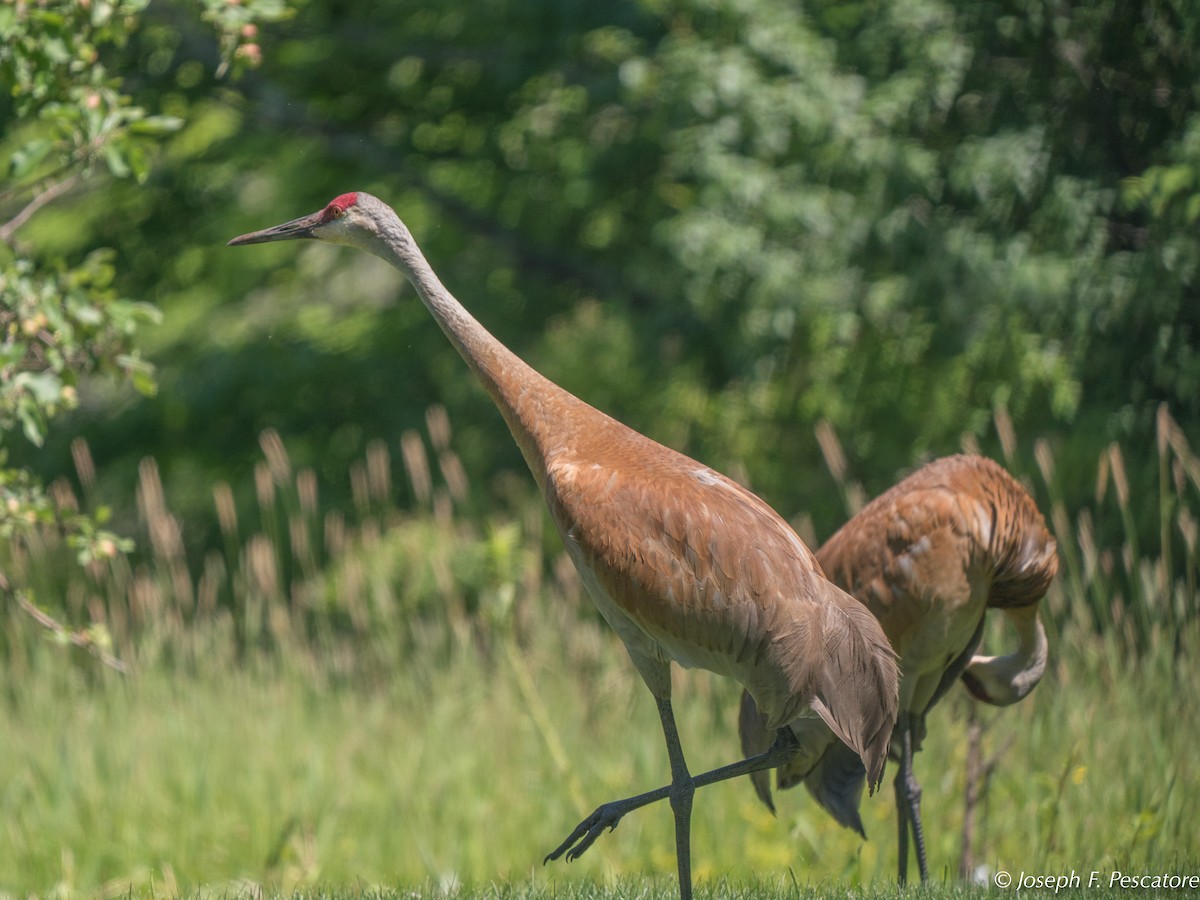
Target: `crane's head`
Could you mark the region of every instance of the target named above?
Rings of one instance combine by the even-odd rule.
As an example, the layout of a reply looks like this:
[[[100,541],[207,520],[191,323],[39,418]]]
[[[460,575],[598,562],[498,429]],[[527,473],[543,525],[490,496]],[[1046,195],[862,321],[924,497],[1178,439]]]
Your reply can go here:
[[[227,243],[232,246],[288,240],[313,239],[331,243],[345,244],[376,252],[384,210],[390,211],[383,202],[364,192],[350,192],[335,197],[321,210],[276,226],[236,237]]]

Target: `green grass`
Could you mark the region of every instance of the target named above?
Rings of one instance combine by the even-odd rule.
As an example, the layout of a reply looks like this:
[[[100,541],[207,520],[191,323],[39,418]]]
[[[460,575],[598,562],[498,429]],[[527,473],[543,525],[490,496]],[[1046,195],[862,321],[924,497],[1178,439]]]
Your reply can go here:
[[[454,655],[432,678],[400,669],[384,683],[321,685],[288,661],[184,673],[162,669],[96,677],[48,647],[0,709],[0,891],[15,896],[63,889],[109,895],[135,890],[221,890],[256,884],[286,892],[329,884],[360,888],[508,883],[551,892],[569,884],[645,878],[670,881],[674,847],[665,804],[632,816],[577,863],[541,866],[541,858],[598,802],[660,784],[668,768],[652,703],[614,640],[591,623],[596,655],[582,670],[571,657],[581,651],[546,627],[526,648],[507,643],[491,659],[469,652]],[[1055,667],[1029,701],[1005,711],[985,710],[989,749],[1004,748],[980,815],[986,865],[1014,872],[1178,871],[1200,860],[1193,801],[1199,793],[1196,705],[1179,699],[1200,695],[1196,668],[1161,657],[1130,665],[1090,637],[1065,635],[1056,648]],[[868,843],[835,826],[799,791],[781,795],[778,820],[759,807],[746,783],[707,788],[696,801],[694,855],[698,884],[778,878],[780,883],[886,886],[893,876],[895,847],[890,787],[865,803]],[[965,701],[938,710],[919,761],[932,869],[939,881],[956,870],[963,793]],[[735,757],[734,688],[707,675],[682,677],[677,700],[686,751],[695,771]]]
[[[387,506],[383,480],[364,478],[357,519],[319,518],[303,473],[293,476],[279,447],[266,438],[262,521],[252,529],[226,521],[227,550],[195,571],[184,567],[149,469],[142,490],[148,556],[65,584],[56,613],[68,621],[94,621],[83,649],[64,647],[14,603],[0,608],[0,897],[166,895],[462,896],[513,897],[670,896],[675,888],[672,825],[665,803],[634,813],[574,864],[540,862],[597,803],[664,784],[669,771],[654,705],[616,638],[598,619],[559,556],[543,557],[542,515],[535,502],[483,528],[457,513],[451,493],[424,492],[425,510],[410,514]],[[1189,874],[1200,869],[1194,798],[1200,795],[1200,669],[1192,555],[1180,583],[1165,583],[1162,558],[1145,547],[1122,564],[1165,589],[1150,609],[1134,615],[1111,565],[1122,553],[1092,546],[1079,523],[1104,511],[1053,511],[1067,570],[1050,598],[1052,668],[1030,698],[1006,710],[977,707],[985,757],[995,762],[977,817],[976,861],[985,880],[997,872],[1108,877],[1108,872]],[[836,826],[801,790],[777,795],[778,819],[762,808],[744,780],[703,789],[694,810],[693,865],[699,896],[897,896],[891,783],[863,805],[869,842]],[[936,895],[993,896],[1004,891],[958,881],[969,702],[960,690],[935,710],[917,768]],[[675,707],[693,772],[736,758],[736,685],[704,673],[678,673]],[[37,598],[52,596],[57,549],[52,535],[16,548],[6,569]],[[1182,473],[1170,498],[1170,516],[1190,515],[1196,496]],[[86,647],[106,640],[132,671],[124,676],[101,664]]]

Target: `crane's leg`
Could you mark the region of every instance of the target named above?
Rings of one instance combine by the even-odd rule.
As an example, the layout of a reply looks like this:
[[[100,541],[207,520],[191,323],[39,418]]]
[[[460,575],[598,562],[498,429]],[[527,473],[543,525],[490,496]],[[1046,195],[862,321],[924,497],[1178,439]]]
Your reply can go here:
[[[675,821],[678,876],[681,900],[691,900],[692,892],[690,858],[690,824],[695,785],[684,758],[669,698],[656,698],[666,742],[672,777],[669,798]]]
[[[579,824],[563,843],[545,858],[545,863],[565,855],[569,863],[585,853],[605,829],[614,829],[625,814],[672,796],[673,783],[626,799],[603,804]],[[772,746],[765,752],[692,777],[691,784],[696,789],[724,780],[783,765],[794,758],[800,747],[791,729],[786,727],[780,729]]]
[[[908,816],[909,810],[905,793],[904,777],[906,753],[904,748],[911,746],[908,725],[908,713],[901,712],[898,733],[901,739],[901,758],[894,781],[898,835],[898,881],[901,886],[907,882],[908,844],[909,827]]]
[[[567,854],[570,862],[588,848],[605,827],[612,829],[627,812],[665,796],[669,798],[675,822],[678,880],[681,900],[691,900],[692,892],[690,857],[690,821],[696,784],[686,765],[669,697],[655,696],[664,733],[671,770],[671,783],[667,788],[601,806],[586,820],[578,826],[568,839],[547,857],[546,861],[556,859],[580,837],[585,838]]]
[[[896,795],[898,830],[898,882],[905,885],[907,878],[908,846],[909,829],[911,828],[920,877],[923,882],[928,880],[928,873],[922,826],[920,816],[920,804],[921,790],[913,773],[913,735],[912,720],[909,713],[904,712],[900,714],[898,731],[901,739],[901,756],[899,768],[894,782]]]

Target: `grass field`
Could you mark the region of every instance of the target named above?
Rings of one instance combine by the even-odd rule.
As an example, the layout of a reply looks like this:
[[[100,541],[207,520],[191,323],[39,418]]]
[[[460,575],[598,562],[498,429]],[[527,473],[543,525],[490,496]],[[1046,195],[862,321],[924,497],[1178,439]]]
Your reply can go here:
[[[192,673],[142,672],[134,677],[86,674],[55,652],[45,652],[17,686],[8,680],[0,734],[0,891],[16,896],[67,891],[94,894],[266,888],[284,892],[333,885],[364,889],[424,886],[424,892],[493,882],[553,893],[570,884],[656,877],[658,886],[672,879],[673,848],[668,810],[662,805],[632,816],[577,863],[542,866],[540,860],[597,802],[662,783],[668,770],[653,706],[613,640],[598,632],[601,657],[585,676],[571,663],[568,645],[547,633],[534,649],[508,645],[492,660],[463,653],[427,684],[401,670],[388,682],[366,685],[316,683],[286,663]],[[1026,704],[985,714],[989,750],[1003,749],[980,814],[987,872],[1185,872],[1200,860],[1195,824],[1198,773],[1196,705],[1179,699],[1200,694],[1194,665],[1122,665],[1102,649],[1081,655],[1066,635],[1056,644],[1056,667]],[[696,804],[694,852],[697,883],[724,887],[763,878],[767,883],[889,886],[896,865],[892,805],[888,788],[866,803],[867,843],[833,825],[801,792],[783,795],[777,820],[759,806],[746,783],[731,783],[703,791]],[[945,880],[956,870],[963,796],[965,700],[941,709],[919,761],[934,877]],[[681,678],[678,706],[686,749],[696,770],[734,758],[734,689],[705,675]]]
[[[486,527],[472,526],[431,493],[425,511],[375,510],[351,524],[315,523],[303,483],[275,456],[274,488],[260,492],[266,515],[251,528],[226,522],[230,551],[196,573],[182,569],[164,506],[144,484],[145,560],[65,588],[64,617],[91,618],[130,671],[124,675],[54,637],[13,604],[4,610],[0,669],[0,896],[232,895],[569,897],[668,896],[675,890],[672,826],[665,803],[633,814],[577,863],[541,865],[542,858],[598,803],[663,784],[669,770],[654,706],[615,637],[599,621],[559,561],[544,559],[537,506]],[[996,873],[1097,877],[1106,895],[1109,875],[1200,874],[1196,797],[1200,796],[1200,678],[1194,585],[1172,583],[1147,615],[1131,616],[1099,550],[1091,570],[1078,510],[1056,522],[1066,570],[1050,599],[1052,668],[1029,699],[1006,710],[978,708],[984,760],[995,763],[976,813],[976,887],[959,879],[969,700],[958,690],[931,717],[929,738],[916,760],[936,894],[994,897]],[[744,780],[698,793],[694,813],[693,866],[700,896],[895,896],[895,819],[890,782],[863,806],[868,842],[838,827],[801,790],[781,794],[777,819],[760,806]],[[679,673],[675,704],[688,763],[696,772],[735,759],[737,686],[703,673]],[[45,544],[7,563],[44,597],[56,548]],[[1122,560],[1136,573],[1162,562],[1148,547]],[[1186,481],[1169,506],[1173,517],[1196,506]],[[306,521],[320,534],[320,553],[298,536]],[[364,510],[387,490],[364,482]],[[1097,633],[1098,595],[1113,623]]]

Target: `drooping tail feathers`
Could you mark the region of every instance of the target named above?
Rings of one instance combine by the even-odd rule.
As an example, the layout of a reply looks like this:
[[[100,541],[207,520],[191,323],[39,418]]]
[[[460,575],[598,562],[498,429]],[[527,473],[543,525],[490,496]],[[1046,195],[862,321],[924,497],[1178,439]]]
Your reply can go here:
[[[820,718],[798,718],[789,725],[796,737],[801,749],[795,758],[775,770],[778,788],[784,790],[802,781],[814,799],[840,824],[857,832],[865,838],[865,831],[858,810],[866,777],[864,766],[858,754],[836,738]],[[739,713],[739,734],[743,753],[747,757],[756,756],[768,750],[774,742],[776,732],[768,728],[766,717],[762,715],[749,692],[743,691]],[[769,770],[760,770],[749,775],[757,796],[772,813],[776,812],[772,795]]]
[[[759,710],[748,690],[743,690],[739,712],[739,734],[742,752],[747,759],[756,756],[769,750],[775,739],[776,732],[768,728],[766,718]],[[761,769],[750,774],[750,778],[755,791],[762,803],[774,814],[776,810],[773,801],[770,785],[771,770]]]
[[[865,840],[866,836],[859,809],[866,774],[860,757],[843,743],[834,742],[829,747],[816,766],[803,780],[811,796],[840,824],[855,831]],[[781,783],[780,788],[787,786]]]
[[[868,786],[872,793],[880,781],[897,715],[899,679],[897,657],[878,622],[867,609],[847,594],[830,585],[830,601],[827,606],[825,650],[813,707],[839,739],[858,754],[866,771]]]

